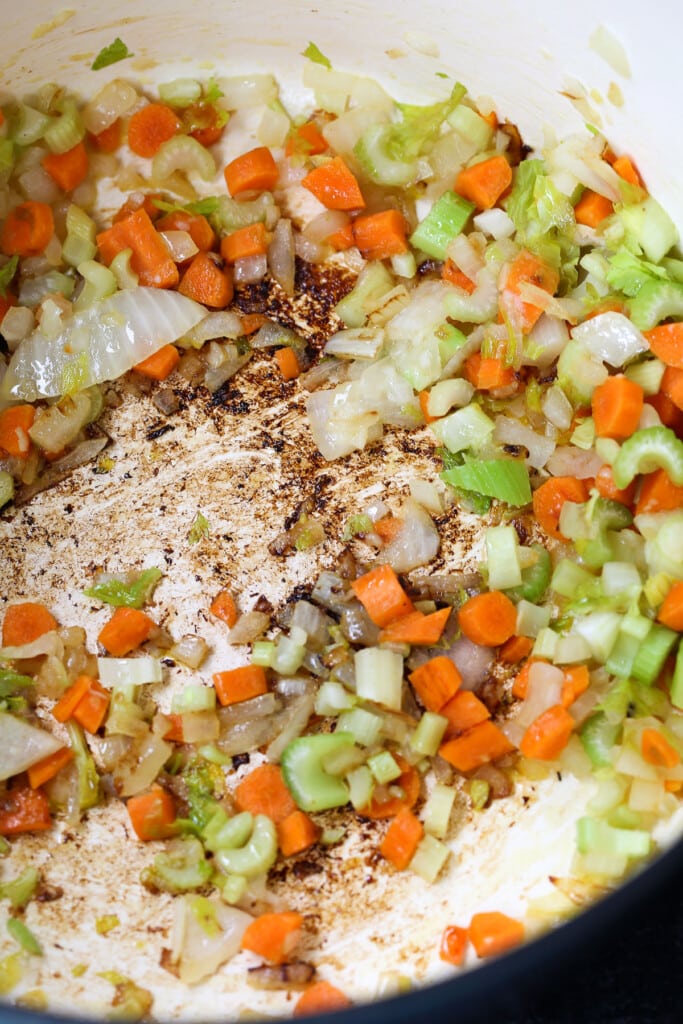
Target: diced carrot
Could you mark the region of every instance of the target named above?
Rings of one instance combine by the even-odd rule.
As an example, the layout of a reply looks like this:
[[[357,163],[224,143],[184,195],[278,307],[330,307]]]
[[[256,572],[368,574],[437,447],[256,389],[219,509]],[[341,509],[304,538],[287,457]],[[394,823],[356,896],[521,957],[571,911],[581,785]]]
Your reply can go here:
[[[176,816],[174,797],[160,786],[155,784],[149,791],[129,798],[127,802],[127,808],[133,828],[138,838],[142,841],[148,841],[168,838],[174,834],[174,824]]]
[[[183,714],[171,713],[166,716],[169,720],[169,724],[166,730],[163,734],[163,739],[172,742],[181,744],[184,742],[183,721]]]
[[[621,374],[608,377],[608,378],[594,389],[592,400],[592,411],[597,437],[606,437],[621,441],[627,439],[637,430],[644,404],[644,393],[640,385]]]
[[[521,943],[524,939],[525,931],[522,923],[499,912],[476,913],[472,918],[468,930],[469,938],[479,958],[483,958],[498,955]]]
[[[275,351],[274,358],[283,380],[286,382],[294,379],[300,375],[301,370],[295,351],[290,347],[283,347]]]
[[[178,291],[195,301],[214,309],[223,309],[230,303],[233,297],[233,288],[232,271],[220,268],[209,253],[200,252],[193,257],[178,286]]]
[[[672,366],[667,366],[663,375],[660,387],[661,392],[668,397],[673,404],[680,410],[683,410],[683,368]]]
[[[515,749],[502,731],[492,721],[488,720],[480,723],[459,736],[448,740],[440,747],[439,754],[459,771],[464,772],[472,771],[482,765],[495,760],[511,752]]]
[[[268,692],[268,685],[264,669],[257,665],[248,665],[216,673],[212,677],[219,702],[225,706],[244,701]]]
[[[86,731],[94,735],[102,725],[107,714],[110,702],[110,693],[95,680],[91,680],[91,685],[74,709],[72,716]]]
[[[138,609],[127,607],[118,607],[108,622],[99,633],[98,641],[111,656],[118,657],[124,657],[149,639],[157,627],[153,620],[145,613]]]
[[[664,782],[664,788],[666,792],[670,792],[675,793],[679,792],[683,786],[683,781],[675,779],[665,779]]]
[[[402,808],[413,808],[418,798],[420,790],[420,777],[416,769],[409,765],[407,761],[398,754],[393,754],[394,758],[402,773],[391,785],[402,789],[403,797],[389,795],[385,800],[374,796],[369,804],[359,809],[358,814],[373,819],[385,819],[395,817]]]
[[[605,219],[614,213],[614,205],[609,199],[590,189],[585,189],[574,208],[575,216],[577,223],[596,229]]]
[[[224,622],[230,629],[234,626],[238,617],[238,612],[236,604],[230,592],[226,590],[221,590],[212,601],[209,609],[212,615]]]
[[[657,618],[659,622],[671,629],[681,632],[683,632],[683,582],[675,582],[667,594],[658,612]]]
[[[651,350],[655,356],[668,365],[679,368],[683,368],[683,322],[674,322],[660,325],[652,329],[642,332],[649,345]]]
[[[24,404],[7,407],[0,412],[0,449],[12,456],[24,459],[30,455],[32,443],[28,433],[35,420],[36,410],[34,406],[29,404]]]
[[[292,129],[285,145],[285,156],[290,157],[294,155],[307,157],[319,155],[329,150],[329,145],[313,120]]]
[[[89,133],[90,140],[100,152],[111,154],[120,147],[122,139],[122,124],[121,120],[117,118],[109,127],[96,134]]]
[[[404,520],[399,517],[391,515],[387,515],[373,524],[373,530],[381,539],[385,544],[390,543],[400,534],[405,525]]]
[[[429,412],[429,397],[430,393],[429,390],[423,390],[419,392],[418,397],[421,411],[425,421],[428,424],[438,419],[439,417],[432,416]]]
[[[156,222],[155,226],[159,232],[176,231],[184,231],[188,233],[199,250],[203,252],[211,251],[215,247],[217,240],[216,234],[205,216],[178,210],[166,214]]]
[[[387,564],[382,564],[350,583],[355,595],[364,607],[373,623],[383,628],[395,620],[414,611],[412,602],[404,590],[393,569]]]
[[[528,727],[521,741],[519,749],[525,757],[543,760],[555,760],[567,744],[576,723],[562,703],[549,708],[537,717]]]
[[[491,111],[487,114],[484,114],[480,111],[478,111],[480,117],[489,124],[493,131],[497,130],[499,122],[495,111]]]
[[[553,295],[559,284],[559,273],[555,268],[548,265],[535,254],[527,250],[521,250],[508,266],[505,273],[504,291],[518,297],[523,284],[532,284]],[[541,315],[542,309],[528,301],[519,301],[519,307],[522,328],[525,332],[529,332]]]
[[[477,390],[489,390],[508,386],[515,381],[515,375],[513,369],[504,365],[503,360],[498,358],[484,358],[479,351],[466,358],[463,367],[463,374]]]
[[[82,673],[76,680],[65,692],[60,699],[54,706],[51,713],[58,722],[63,723],[70,719],[79,703],[88,692],[91,686],[95,681],[92,677]]]
[[[44,169],[60,188],[66,192],[72,191],[83,182],[88,173],[89,165],[89,156],[82,140],[71,149],[63,153],[48,153],[42,158],[41,163]]]
[[[644,760],[649,764],[657,767],[672,768],[679,764],[681,760],[679,753],[658,729],[648,727],[644,729],[641,735],[641,752]]]
[[[355,243],[364,258],[368,260],[382,260],[405,252],[409,249],[406,238],[407,226],[404,217],[398,210],[390,209],[378,213],[357,217],[352,224],[353,235]]]
[[[445,734],[447,739],[463,734],[491,717],[488,708],[473,692],[466,690],[461,690],[452,697],[439,712],[447,718],[449,723]]]
[[[468,937],[467,929],[452,925],[445,928],[441,940],[439,952],[440,959],[455,966],[461,966],[464,961],[467,947]]]
[[[51,827],[51,818],[49,804],[47,797],[41,789],[32,789],[29,785],[21,784],[6,790],[0,797],[0,835],[5,836],[37,831],[45,831]]]
[[[588,498],[588,488],[585,481],[570,477],[557,476],[550,478],[534,491],[532,501],[535,518],[543,530],[550,536],[561,540],[565,539],[559,531],[559,519],[565,500],[580,504],[585,502]]]
[[[452,608],[446,607],[427,615],[419,611],[415,611],[406,615],[387,625],[380,634],[380,643],[404,643],[414,645],[433,646],[440,640],[451,612]]]
[[[507,159],[502,155],[496,155],[463,169],[457,176],[455,183],[455,191],[473,203],[481,210],[493,208],[512,183],[512,169]]]
[[[266,762],[252,770],[240,782],[234,792],[235,805],[240,812],[249,812],[254,815],[262,814],[270,818],[277,826],[297,811],[297,807],[284,781],[279,766]]]
[[[341,157],[337,156],[310,171],[303,179],[301,184],[309,191],[326,207],[330,209],[346,211],[365,208],[365,202],[357,180],[347,165]]]
[[[254,919],[246,928],[241,941],[241,949],[250,951],[275,964],[280,964],[286,961],[299,940],[304,919],[300,913],[289,911],[282,912],[266,913]]]
[[[636,515],[674,510],[683,506],[683,487],[673,484],[664,469],[660,468],[652,473],[647,474],[642,477],[635,509]]]
[[[129,196],[112,218],[112,223],[115,224],[126,219],[133,213],[142,209],[148,216],[152,222],[156,222],[161,218],[162,212],[156,201],[162,198],[159,193],[149,193],[143,194],[136,192]]]
[[[636,488],[636,483],[634,480],[626,489],[620,489],[616,487],[611,466],[606,463],[598,472],[595,477],[594,484],[602,498],[618,502],[628,507],[632,505],[635,498]]]
[[[156,230],[148,214],[142,206],[95,237],[102,261],[108,266],[119,252],[129,248],[132,252],[131,261],[131,268],[138,276],[141,285],[163,288],[172,288],[178,284],[179,272],[162,237]]]
[[[421,821],[406,807],[402,807],[391,823],[379,847],[380,854],[398,870],[405,870],[411,861],[424,834],[424,828]]]
[[[568,667],[564,669],[564,677],[561,694],[561,703],[566,708],[570,707],[578,698],[583,693],[587,690],[590,683],[590,675],[588,669],[585,665],[578,665],[576,666]]]
[[[7,215],[0,234],[0,248],[5,255],[10,256],[30,257],[41,255],[50,241],[54,233],[54,221],[52,209],[47,203],[36,201],[27,201],[13,208]]]
[[[269,148],[265,147],[256,147],[233,160],[224,168],[224,175],[228,190],[233,197],[245,192],[256,191],[271,191],[276,185],[279,175],[277,166]]]
[[[150,379],[157,381],[163,381],[173,372],[180,360],[180,354],[174,345],[167,344],[141,362],[135,365],[134,369],[139,373]]]
[[[337,251],[345,251],[354,246],[353,224],[350,220],[345,226],[339,229],[329,236],[326,240],[329,245]]]
[[[472,294],[476,288],[476,284],[459,269],[451,259],[447,259],[444,263],[442,268],[441,275],[442,279],[460,288],[468,294]]]
[[[72,760],[74,755],[72,749],[68,747],[64,747],[44,758],[40,761],[28,768],[27,773],[29,784],[32,789],[37,789],[51,779],[67,764]]]
[[[127,138],[131,151],[137,155],[146,158],[151,158],[157,153],[162,144],[170,139],[178,133],[182,127],[181,122],[173,110],[168,106],[162,103],[149,103],[134,113],[129,120]]]
[[[327,1013],[337,1010],[346,1008],[352,1005],[351,1000],[336,987],[325,981],[319,981],[312,984],[299,998],[293,1009],[293,1017]]]
[[[629,157],[622,155],[615,159],[612,164],[613,168],[620,177],[631,184],[642,188],[643,184],[639,174]]]
[[[517,616],[516,605],[501,591],[494,590],[471,597],[459,608],[458,619],[462,633],[473,642],[485,646],[498,646],[504,643],[515,634]]]
[[[31,643],[44,634],[57,629],[58,625],[54,617],[43,604],[32,602],[23,602],[7,606],[3,622],[2,637],[2,647],[19,647]]]
[[[442,708],[456,695],[462,682],[462,678],[459,671],[453,661],[445,655],[440,655],[429,660],[410,673],[409,680],[423,706],[430,711],[440,713]]]
[[[188,106],[183,112],[183,122],[190,136],[207,148],[216,144],[221,139],[228,120],[225,110],[213,104],[202,101]]]
[[[258,313],[246,313],[241,315],[242,327],[242,331],[245,336],[248,336],[258,331],[262,325],[266,322],[267,318],[264,314]]]
[[[269,240],[269,234],[261,221],[238,229],[224,237],[221,242],[220,249],[223,259],[229,263],[234,263],[239,259],[265,254],[268,250]]]
[[[295,810],[277,824],[278,843],[283,856],[287,857],[296,855],[308,849],[316,843],[320,837],[321,829],[306,813],[300,810]]]
[[[533,648],[533,642],[530,638],[523,636],[513,636],[502,645],[499,653],[499,657],[502,662],[512,665],[517,664],[527,657]]]

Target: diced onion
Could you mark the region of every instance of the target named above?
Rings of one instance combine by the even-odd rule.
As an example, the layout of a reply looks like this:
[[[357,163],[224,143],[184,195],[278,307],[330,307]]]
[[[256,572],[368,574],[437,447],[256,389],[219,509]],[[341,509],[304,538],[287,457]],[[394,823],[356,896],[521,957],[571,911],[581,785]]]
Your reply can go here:
[[[151,683],[160,683],[163,677],[160,660],[150,656],[139,656],[134,658],[120,658],[98,657],[98,671],[100,680],[105,686],[112,687],[126,685],[137,685]]]
[[[555,442],[551,438],[543,436],[519,421],[507,416],[501,415],[495,419],[494,438],[499,444],[520,445],[528,450],[527,462],[531,466],[538,469],[543,468],[556,450]]]
[[[172,259],[178,263],[184,262],[196,255],[199,250],[188,231],[174,230],[160,233],[167,245]]]
[[[293,295],[295,279],[295,253],[294,236],[291,221],[285,218],[281,218],[276,225],[271,243],[268,248],[267,263],[272,276],[287,295]]]
[[[303,231],[304,236],[310,240],[313,244],[319,244],[327,240],[331,235],[344,228],[349,224],[349,216],[345,212],[336,210],[327,210],[312,219],[306,226]]]
[[[253,611],[244,614],[240,617],[230,631],[228,637],[228,641],[232,644],[250,643],[260,638],[270,625],[270,616],[263,612]]]
[[[557,358],[566,345],[569,339],[569,330],[564,319],[544,313],[537,322],[530,333],[524,348],[523,363],[527,365],[533,365],[543,368],[550,366]]]
[[[178,344],[184,348],[201,348],[206,341],[221,338],[236,339],[243,335],[243,327],[241,318],[235,312],[222,310],[211,312],[206,316],[188,332],[178,339]]]
[[[594,356],[615,368],[619,368],[638,355],[649,350],[648,344],[641,333],[625,315],[611,310],[585,321],[573,329],[572,337],[577,339]]]
[[[218,82],[223,95],[222,100],[225,107],[231,110],[240,110],[258,106],[266,106],[277,98],[278,90],[274,77],[269,74],[257,74],[249,76],[243,76],[221,77]]]
[[[121,79],[114,79],[103,87],[85,107],[82,115],[86,129],[94,135],[99,134],[112,125],[118,118],[127,113],[135,106],[139,99],[137,91],[127,82]]]
[[[35,325],[34,311],[24,306],[11,306],[5,314],[0,325],[0,332],[9,346],[11,351],[15,350],[17,344],[30,334]]]
[[[266,255],[255,255],[246,257],[237,260],[234,265],[234,281],[238,284],[253,284],[259,282],[265,277],[268,269]]]
[[[4,780],[25,771],[30,767],[63,747],[63,743],[44,729],[34,726],[11,714],[0,712],[0,780]]]
[[[184,985],[195,984],[205,978],[214,975],[219,966],[229,960],[239,952],[244,933],[253,919],[250,915],[217,899],[194,896],[186,896],[176,899],[172,943],[172,959],[177,963],[180,980]]]
[[[412,499],[408,499],[401,512],[403,527],[392,541],[384,547],[381,553],[381,560],[390,564],[396,572],[406,572],[429,563],[437,554],[440,543],[440,537],[437,529],[428,513]]]
[[[474,217],[473,222],[476,228],[480,231],[498,240],[509,237],[514,234],[515,226],[512,220],[504,210],[498,208],[494,208],[482,212]]]
[[[546,463],[546,469],[554,476],[573,476],[579,479],[587,479],[595,477],[605,461],[592,449],[587,451],[570,445],[567,446],[557,447],[552,455]]]

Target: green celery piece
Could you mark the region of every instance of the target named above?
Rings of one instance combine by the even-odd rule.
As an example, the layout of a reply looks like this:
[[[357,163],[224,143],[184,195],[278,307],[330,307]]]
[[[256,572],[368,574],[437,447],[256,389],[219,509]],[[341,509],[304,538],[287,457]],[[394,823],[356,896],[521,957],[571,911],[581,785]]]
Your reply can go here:
[[[157,568],[150,568],[141,572],[131,584],[126,584],[116,579],[96,584],[83,592],[85,596],[97,599],[116,607],[128,607],[139,609],[149,600],[155,587],[164,574]]]
[[[368,178],[375,183],[395,187],[405,186],[415,181],[418,169],[417,160],[401,160],[389,154],[390,134],[394,126],[386,124],[376,124],[368,127],[354,147],[354,155]]]
[[[23,908],[32,898],[40,881],[40,873],[33,867],[29,866],[14,879],[0,884],[0,899],[8,899],[14,909]]]
[[[475,205],[450,190],[442,194],[425,218],[420,223],[410,237],[411,244],[433,258],[442,260],[446,258],[448,244],[462,231],[470,216],[475,209]]]
[[[134,56],[129,50],[126,44],[117,36],[114,41],[100,51],[91,65],[91,69],[96,71],[112,65],[125,59]]]
[[[342,806],[348,802],[349,792],[347,785],[340,779],[329,774],[323,769],[323,761],[329,756],[346,747],[354,746],[354,738],[352,734],[338,731],[332,734],[320,734],[300,737],[294,740],[286,747],[281,759],[281,766],[284,780],[298,806],[304,811],[313,812]]]
[[[21,920],[14,917],[9,917],[6,923],[7,930],[10,935],[20,946],[27,953],[38,956],[43,956],[43,951],[42,946],[36,937],[26,924]]]
[[[670,689],[670,699],[674,707],[683,710],[683,645],[679,645],[676,662]]]
[[[367,514],[357,514],[349,517],[345,525],[342,536],[342,541],[347,541],[356,536],[373,532],[373,523]]]
[[[537,561],[532,565],[522,569],[522,582],[518,586],[506,590],[507,597],[516,602],[523,599],[532,603],[537,603],[543,598],[550,583],[552,568],[552,560],[550,554],[541,544],[536,543],[531,545],[531,549],[537,553]]]
[[[8,669],[0,668],[0,700],[15,694],[17,689],[30,686],[34,684],[34,680],[29,676],[23,675]]]
[[[313,41],[309,41],[308,45],[302,53],[303,56],[312,62],[331,69],[332,65],[330,61]]]
[[[11,283],[16,273],[18,265],[19,257],[15,254],[0,270],[0,293],[2,297],[6,297],[7,290]]]
[[[579,734],[582,745],[594,768],[606,767],[611,764],[610,754],[621,733],[622,727],[621,723],[611,721],[603,711],[598,711],[589,717],[583,725]]]
[[[648,196],[642,201],[625,205],[618,211],[617,215],[627,234],[627,238],[635,242],[649,260],[656,264],[661,260],[678,241],[678,232],[671,218],[653,196]]]
[[[442,365],[445,366],[449,361],[467,342],[467,336],[458,328],[446,320],[443,325],[437,329],[436,334],[438,338],[439,348],[439,353]]]
[[[243,876],[250,879],[266,873],[277,859],[278,843],[275,824],[271,819],[261,813],[253,818],[253,830],[247,841],[240,847],[221,847],[216,854],[214,859],[226,874]]]
[[[569,399],[575,406],[582,405],[590,405],[594,389],[606,379],[608,375],[604,365],[593,358],[578,338],[570,338],[560,355],[557,365],[558,382]]]
[[[526,505],[531,501],[531,491],[527,466],[522,462],[509,459],[495,459],[493,460],[466,460],[463,465],[445,471],[441,476],[448,484],[503,501],[512,506],[519,507]]]
[[[662,267],[638,257],[625,247],[621,247],[609,260],[609,269],[606,276],[606,282],[613,288],[630,297],[634,297],[647,282],[669,281],[667,271]]]
[[[4,507],[7,503],[13,499],[14,495],[14,480],[10,473],[4,470],[0,470],[0,508]]]
[[[456,501],[466,509],[474,514],[483,516],[490,510],[493,499],[477,492],[449,485],[452,489]],[[447,483],[445,473],[452,468],[462,466],[464,462],[464,454],[460,452],[451,452],[446,448],[438,448],[437,452],[442,458],[444,469],[440,476]]]
[[[631,320],[639,330],[647,330],[652,328],[662,321],[671,317],[683,317],[683,283],[676,281],[648,281],[640,289],[635,297],[629,301],[629,312]]]
[[[513,187],[507,200],[506,209],[516,228],[516,239],[520,244],[534,251],[543,259],[560,270],[563,279],[568,286],[573,286],[577,279],[577,265],[580,251],[573,241],[572,236],[575,224],[574,212],[570,200],[557,190],[546,172],[543,160],[524,160],[515,171]]]
[[[194,761],[183,772],[183,779],[185,783],[187,792],[188,816],[193,825],[201,830],[205,828],[219,809],[220,805],[217,798],[223,795],[224,776],[220,766],[204,761]]]
[[[683,443],[670,428],[662,426],[641,428],[623,443],[612,467],[616,486],[621,489],[626,488],[637,475],[650,473],[659,468],[663,468],[673,483],[678,486],[683,485]]]
[[[606,672],[620,678],[630,678],[634,661],[641,643],[638,638],[620,631],[615,644],[605,665]]]
[[[643,830],[619,828],[614,828],[604,821],[596,818],[584,817],[577,822],[577,846],[580,853],[601,852],[633,858],[645,857],[650,852],[651,844],[651,838],[649,833]]]
[[[141,881],[146,887],[176,894],[201,888],[207,884],[212,874],[212,868],[205,856],[204,848],[198,838],[190,836],[176,838],[155,857],[152,867],[145,869],[142,874]]]
[[[78,773],[79,787],[79,807],[82,812],[97,805],[100,800],[100,782],[95,764],[90,754],[85,740],[83,731],[79,724],[70,719],[66,724],[71,747],[74,751],[74,758]]]
[[[645,685],[653,685],[657,680],[663,668],[668,656],[678,639],[678,634],[664,626],[655,623],[644,640],[640,643],[631,668],[632,678]]]

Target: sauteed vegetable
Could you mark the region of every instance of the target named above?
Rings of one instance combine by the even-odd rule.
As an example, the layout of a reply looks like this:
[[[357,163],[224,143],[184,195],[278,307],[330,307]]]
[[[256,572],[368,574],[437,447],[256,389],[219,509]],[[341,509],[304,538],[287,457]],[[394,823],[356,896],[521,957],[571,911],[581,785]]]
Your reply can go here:
[[[614,884],[657,849],[661,826],[679,813],[683,760],[683,323],[683,263],[673,254],[679,234],[626,155],[616,156],[598,133],[555,139],[533,154],[500,113],[458,84],[430,107],[395,103],[376,82],[335,71],[312,43],[303,78],[315,98],[304,116],[285,111],[272,77],[177,79],[148,94],[122,78],[110,81],[87,102],[52,84],[1,109],[0,501],[7,513],[82,464],[101,466],[108,440],[100,417],[119,400],[114,381],[145,390],[170,420],[176,410],[163,384],[179,374],[201,392],[217,393],[250,362],[265,361],[283,386],[306,392],[307,429],[330,466],[396,431],[432,438],[433,475],[414,480],[400,508],[361,497],[344,530],[345,552],[280,609],[244,606],[241,593],[217,588],[200,611],[224,627],[236,661],[206,671],[210,650],[201,632],[175,637],[155,618],[155,589],[166,575],[162,566],[94,577],[86,597],[112,610],[93,645],[82,622],[61,621],[39,601],[16,600],[6,579],[0,662],[0,836],[75,828],[96,807],[125,808],[131,841],[151,844],[140,882],[150,892],[175,897],[175,932],[163,966],[191,986],[241,956],[254,984],[296,994],[295,1015],[346,1005],[354,996],[318,973],[307,908],[282,907],[267,884],[284,860],[335,847],[353,822],[366,822],[383,872],[410,872],[419,886],[447,877],[463,814],[482,813],[521,786],[557,776],[593,781],[589,808],[578,816],[572,876],[554,881],[571,905]],[[291,321],[277,322],[262,295],[298,295],[309,267],[334,268],[345,293],[335,305],[336,329],[315,345]],[[451,966],[500,953],[525,939],[527,923],[491,909],[462,920],[454,906],[452,924],[432,942]],[[482,547],[478,572],[431,572],[444,522],[463,511],[478,517]],[[42,889],[35,867],[0,887],[11,906],[10,934],[28,956],[41,956],[41,939],[22,920],[23,909]],[[273,560],[322,545],[326,517],[303,502],[271,547]],[[114,972],[116,999],[134,1017],[150,1012],[151,994]],[[7,994],[20,982],[19,960],[0,961],[0,988]],[[192,675],[172,696],[162,685],[178,664]],[[129,54],[119,39],[92,67],[105,67]],[[199,511],[186,540],[198,544],[212,526]],[[101,934],[118,925],[102,918]]]

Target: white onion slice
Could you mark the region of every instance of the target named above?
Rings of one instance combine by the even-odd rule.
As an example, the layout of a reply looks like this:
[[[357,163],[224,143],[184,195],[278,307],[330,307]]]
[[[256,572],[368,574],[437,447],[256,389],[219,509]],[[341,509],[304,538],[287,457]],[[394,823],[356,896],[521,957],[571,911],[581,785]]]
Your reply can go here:
[[[192,895],[176,900],[172,947],[172,959],[179,964],[179,977],[183,984],[194,984],[214,974],[219,966],[238,954],[244,932],[253,919],[250,915],[217,899],[208,899]]]
[[[639,354],[649,350],[649,346],[641,333],[626,316],[618,312],[608,311],[586,321],[573,329],[571,336],[581,342],[590,353],[615,368],[619,368]]]
[[[294,236],[290,219],[281,218],[276,225],[271,242],[268,249],[267,262],[272,276],[287,295],[293,295],[295,278],[295,251]]]
[[[495,419],[494,440],[500,444],[521,445],[528,450],[527,463],[534,468],[539,469],[544,467],[555,451],[555,442],[550,438],[543,436],[519,421],[508,416],[500,415]]]
[[[403,526],[397,535],[381,552],[381,561],[389,563],[396,572],[406,572],[429,563],[438,553],[440,542],[440,536],[431,518],[425,510],[412,499],[407,499],[399,516],[403,521]]]
[[[34,401],[40,397],[55,397],[73,389],[74,378],[80,390],[104,381],[116,379],[165,345],[172,343],[191,329],[207,314],[204,307],[175,291],[143,287],[118,292],[109,298],[78,312],[66,321],[63,333],[53,341],[47,342],[39,331],[35,331],[22,343],[14,354],[2,384],[2,396]]]
[[[265,276],[267,272],[267,261],[265,255],[256,255],[245,257],[237,260],[234,265],[234,279],[235,283],[246,284],[256,283],[262,280]]]
[[[10,714],[0,712],[0,780],[5,780],[24,771],[44,758],[54,753],[65,745],[46,730],[34,726]]]
[[[593,449],[586,451],[570,445],[556,448],[546,465],[546,469],[554,476],[573,476],[579,479],[589,479],[596,475],[605,462]]]

